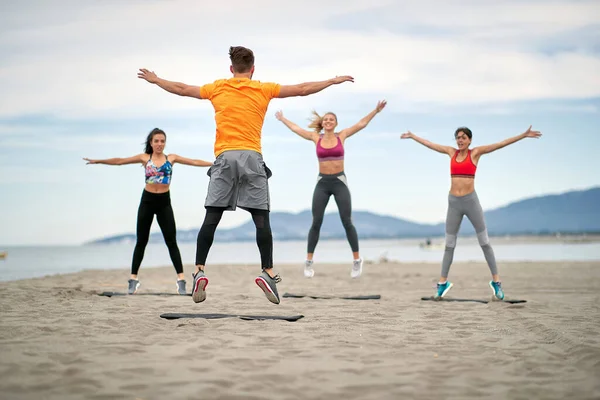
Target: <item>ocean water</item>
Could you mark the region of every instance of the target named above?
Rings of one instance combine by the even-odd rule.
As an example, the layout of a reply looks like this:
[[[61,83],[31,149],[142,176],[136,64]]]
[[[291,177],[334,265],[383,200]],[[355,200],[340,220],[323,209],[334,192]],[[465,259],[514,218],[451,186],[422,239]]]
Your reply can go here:
[[[134,244],[121,244],[79,246],[9,247],[0,249],[9,253],[5,259],[0,259],[0,282],[94,269],[122,269],[124,276],[128,276]],[[492,238],[492,244],[498,262],[511,261],[600,261],[600,242],[571,242],[559,240],[513,239]],[[377,262],[382,256],[392,261],[409,262],[428,262],[441,263],[443,252],[442,239],[433,239],[434,248],[424,249],[419,246],[419,240],[409,239],[400,240],[360,240],[361,256],[366,260]],[[207,264],[260,264],[259,254],[255,242],[235,242],[233,243],[215,243],[210,251]],[[352,257],[348,243],[343,240],[324,240],[319,242],[315,255],[315,263],[351,263]],[[301,266],[305,258],[306,245],[304,241],[274,242],[274,263],[297,263]],[[475,238],[459,238],[454,257],[454,262],[473,261],[484,262],[483,254]],[[167,266],[171,264],[166,246],[161,243],[147,245],[141,271],[145,267]],[[179,243],[184,265],[193,265],[195,258],[195,243]],[[191,268],[186,267],[186,275],[191,272]]]

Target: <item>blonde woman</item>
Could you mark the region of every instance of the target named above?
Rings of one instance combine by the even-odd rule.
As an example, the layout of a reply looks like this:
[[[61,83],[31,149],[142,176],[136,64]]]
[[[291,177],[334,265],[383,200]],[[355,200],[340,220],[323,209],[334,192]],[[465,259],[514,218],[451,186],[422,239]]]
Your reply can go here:
[[[312,224],[308,234],[307,253],[304,269],[305,277],[310,278],[314,276],[313,261],[314,252],[319,239],[320,230],[329,199],[333,195],[336,202],[344,229],[353,254],[353,266],[351,272],[351,278],[359,278],[362,273],[363,261],[359,253],[358,235],[351,218],[351,197],[344,169],[344,144],[346,139],[365,128],[374,117],[388,104],[384,100],[378,102],[376,108],[354,125],[336,132],[335,130],[338,125],[337,117],[333,112],[328,112],[322,116],[313,111],[313,117],[309,127],[311,131],[302,128],[285,118],[280,110],[276,114],[276,118],[301,137],[315,143],[317,157],[319,164],[319,174],[313,195],[312,206]]]

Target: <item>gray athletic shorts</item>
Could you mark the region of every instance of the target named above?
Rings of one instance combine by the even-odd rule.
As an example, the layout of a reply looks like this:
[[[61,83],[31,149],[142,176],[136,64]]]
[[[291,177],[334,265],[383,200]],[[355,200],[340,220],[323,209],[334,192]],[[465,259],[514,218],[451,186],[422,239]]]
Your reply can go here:
[[[268,179],[272,174],[266,165],[260,153],[249,150],[230,150],[220,154],[206,173],[210,178],[205,205],[205,207],[224,207],[228,210],[235,210],[238,206],[245,209],[250,208],[265,210],[270,210],[270,199],[268,185]]]

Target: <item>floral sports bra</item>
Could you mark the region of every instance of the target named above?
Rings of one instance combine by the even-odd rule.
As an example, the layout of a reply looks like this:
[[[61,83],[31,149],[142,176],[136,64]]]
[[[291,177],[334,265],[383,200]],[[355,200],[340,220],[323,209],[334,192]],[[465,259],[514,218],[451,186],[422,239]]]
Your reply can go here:
[[[156,167],[152,160],[151,156],[146,164],[145,169],[145,174],[146,180],[144,181],[148,184],[170,184],[172,175],[172,165],[168,159],[168,156],[165,155],[166,159],[165,163],[160,166],[161,167]]]

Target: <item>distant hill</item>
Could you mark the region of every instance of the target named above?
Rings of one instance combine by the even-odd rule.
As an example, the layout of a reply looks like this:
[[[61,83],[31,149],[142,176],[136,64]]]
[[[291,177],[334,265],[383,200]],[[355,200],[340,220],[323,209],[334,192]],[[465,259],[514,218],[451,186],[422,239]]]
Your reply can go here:
[[[485,217],[489,232],[493,234],[524,234],[529,233],[538,234],[557,233],[555,232],[568,233],[600,232],[600,187],[591,189],[579,191],[573,191],[562,194],[540,196],[512,203],[506,206],[485,212]],[[460,230],[472,234],[473,230],[470,224],[464,223]]]
[[[600,232],[600,187],[586,190],[569,192],[561,194],[540,196],[515,202],[503,207],[484,212],[490,235],[504,235],[570,233],[583,233]],[[366,211],[353,211],[353,220],[360,238],[371,238],[375,239],[439,236],[444,235],[444,223],[434,224],[422,224],[395,217],[382,215]],[[305,211],[298,213],[272,212],[270,216],[274,240],[305,240],[311,223],[311,211]],[[215,235],[215,241],[255,241],[255,229],[252,220],[239,226],[228,229],[219,228]],[[320,239],[338,239],[345,238],[345,232],[337,212],[325,214]],[[92,241],[91,243],[110,243],[126,241],[135,241],[135,234],[122,234]],[[183,242],[195,241],[199,228],[178,231],[178,241]],[[474,229],[465,217],[461,227],[461,234],[474,234]],[[152,233],[151,242],[163,242],[161,233]]]

